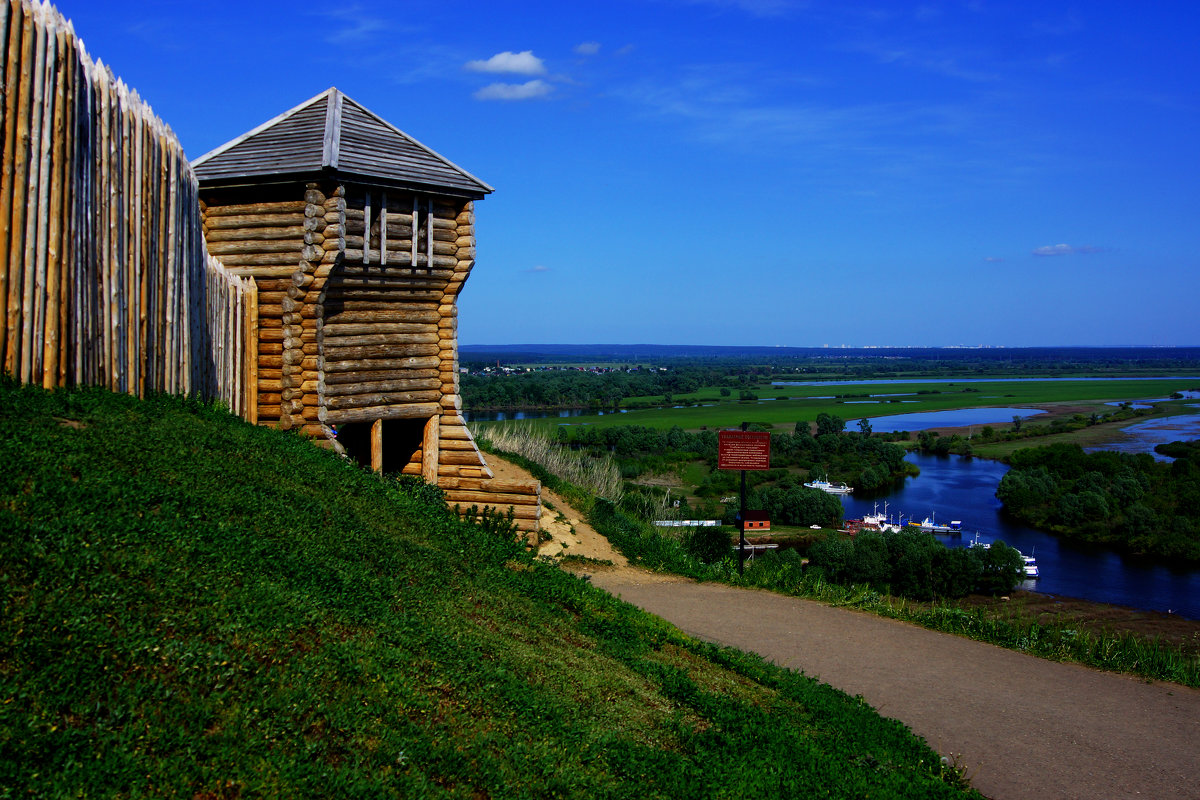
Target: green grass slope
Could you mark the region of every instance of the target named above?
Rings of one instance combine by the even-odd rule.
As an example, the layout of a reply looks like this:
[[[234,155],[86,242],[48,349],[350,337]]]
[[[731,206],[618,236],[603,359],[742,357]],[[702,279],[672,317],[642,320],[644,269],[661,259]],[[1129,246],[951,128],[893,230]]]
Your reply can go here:
[[[4,383],[0,389],[0,797],[245,797],[960,797],[957,775],[899,723],[881,718],[861,701],[740,652],[708,646],[527,554],[510,541],[454,519],[429,487],[374,476],[294,436],[249,426],[219,410],[172,397],[140,401],[98,390],[45,392]]]

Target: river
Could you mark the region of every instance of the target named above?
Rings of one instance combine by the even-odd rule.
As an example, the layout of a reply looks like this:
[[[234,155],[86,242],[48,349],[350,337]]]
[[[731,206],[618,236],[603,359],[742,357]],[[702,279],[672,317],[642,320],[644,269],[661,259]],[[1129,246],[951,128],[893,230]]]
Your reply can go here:
[[[859,518],[888,503],[888,514],[920,519],[934,515],[939,523],[961,520],[964,532],[960,537],[938,536],[948,546],[966,546],[977,533],[980,541],[1002,540],[1037,559],[1041,575],[1040,579],[1023,581],[1021,588],[1048,594],[1066,596],[1119,605],[1175,613],[1193,619],[1200,619],[1200,568],[1180,568],[1156,559],[1124,556],[1107,547],[1074,542],[1026,527],[1004,517],[994,491],[1009,466],[992,460],[954,456],[936,456],[911,453],[906,457],[922,469],[918,477],[905,479],[904,486],[874,500],[850,495],[842,498],[847,518]]]

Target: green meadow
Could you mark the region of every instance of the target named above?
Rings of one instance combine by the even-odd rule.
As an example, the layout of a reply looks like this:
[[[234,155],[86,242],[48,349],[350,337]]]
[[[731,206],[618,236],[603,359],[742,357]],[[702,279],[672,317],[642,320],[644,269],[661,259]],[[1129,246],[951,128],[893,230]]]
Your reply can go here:
[[[377,798],[980,797],[963,785],[961,775],[899,722],[883,718],[861,700],[751,655],[702,643],[527,552],[504,525],[479,526],[458,520],[432,486],[372,474],[294,435],[252,426],[212,406],[164,396],[144,401],[95,389],[51,392],[0,383],[0,607],[0,797]]]
[[[638,425],[656,428],[678,427],[689,429],[732,427],[746,422],[790,430],[798,420],[812,421],[822,412],[837,415],[846,420],[896,414],[982,407],[1074,406],[1070,411],[1088,413],[1114,410],[1105,403],[1167,398],[1173,392],[1196,387],[1197,380],[1163,379],[1129,380],[1007,380],[991,383],[968,383],[945,378],[894,384],[830,384],[799,386],[773,386],[765,383],[752,390],[758,401],[739,401],[737,389],[724,398],[717,387],[707,387],[696,392],[671,397],[671,406],[631,409],[621,413],[531,420],[529,424],[554,428],[562,424],[599,426]],[[627,405],[663,403],[663,396],[627,398]],[[868,398],[880,394],[900,396]]]

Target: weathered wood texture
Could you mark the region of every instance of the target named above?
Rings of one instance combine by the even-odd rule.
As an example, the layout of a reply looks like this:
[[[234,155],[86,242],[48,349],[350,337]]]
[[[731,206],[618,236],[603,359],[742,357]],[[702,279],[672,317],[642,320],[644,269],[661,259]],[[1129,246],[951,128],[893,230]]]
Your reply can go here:
[[[153,392],[189,393],[220,398],[241,411],[247,405],[238,381],[243,371],[238,366],[244,344],[242,298],[247,286],[207,256],[197,213],[197,184],[178,140],[137,94],[86,54],[69,23],[50,5],[22,0],[0,0],[0,14],[6,23],[0,39],[0,83],[4,88],[3,146],[0,183],[0,367],[20,381],[55,386],[89,384],[138,395]]]

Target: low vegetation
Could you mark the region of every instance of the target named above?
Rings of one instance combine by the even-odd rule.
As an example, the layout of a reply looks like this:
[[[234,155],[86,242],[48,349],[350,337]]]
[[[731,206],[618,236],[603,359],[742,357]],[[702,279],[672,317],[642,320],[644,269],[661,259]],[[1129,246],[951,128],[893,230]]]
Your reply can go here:
[[[298,437],[245,425],[218,409],[170,397],[140,401],[98,390],[45,392],[0,384],[0,414],[7,422],[0,449],[0,795],[8,797],[793,797],[972,797],[956,771],[902,726],[832,688],[743,653],[702,644],[531,555],[492,524],[491,531],[457,520],[428,485],[367,473]]]
[[[919,534],[910,538],[914,553],[885,576],[880,568],[872,578],[865,576],[878,558],[862,557],[858,565],[853,558],[834,557],[846,565],[839,575],[837,567],[809,568],[799,553],[787,550],[762,554],[749,561],[740,575],[726,531],[712,528],[657,528],[630,507],[592,498],[534,464],[517,458],[557,491],[570,495],[589,522],[635,565],[703,580],[753,587],[860,609],[1051,659],[1074,661],[1105,670],[1130,673],[1149,678],[1200,687],[1200,659],[1195,650],[1124,632],[1085,629],[1074,620],[1057,621],[1036,617],[998,615],[954,595],[970,591],[960,579],[978,581],[972,590],[1001,592],[1015,585],[1016,551],[1001,545],[974,555],[948,549],[934,541],[944,552],[961,554],[942,557],[963,561],[956,568],[934,573],[928,568],[940,559]],[[725,537],[725,552],[715,552],[710,536]],[[898,594],[907,588],[909,597]]]
[[[1070,538],[1115,545],[1130,552],[1155,555],[1196,562],[1200,560],[1200,447],[1178,442],[1167,449],[1179,456],[1171,463],[1157,461],[1148,454],[1128,454],[1109,451],[1086,453],[1077,445],[1063,444],[1016,450],[1009,459],[1012,468],[1000,482],[996,493],[1006,512],[1024,523]]]

